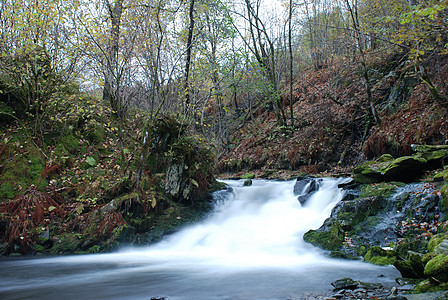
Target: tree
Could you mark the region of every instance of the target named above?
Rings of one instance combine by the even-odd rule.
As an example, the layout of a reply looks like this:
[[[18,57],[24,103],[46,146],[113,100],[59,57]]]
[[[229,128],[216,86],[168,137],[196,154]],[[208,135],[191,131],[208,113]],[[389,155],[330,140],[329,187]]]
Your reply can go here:
[[[245,0],[246,14],[245,18],[248,24],[249,38],[244,40],[244,41],[250,51],[254,56],[269,82],[270,96],[277,119],[278,125],[285,125],[286,121],[283,105],[280,98],[279,89],[279,83],[277,75],[276,49],[273,40],[260,16],[260,1],[253,3],[249,0]]]
[[[31,117],[35,122],[35,133],[38,140],[42,142],[44,121],[49,115],[49,108],[55,100],[54,96],[73,75],[78,59],[79,51],[69,43],[72,30],[66,23],[73,10],[71,5],[57,0],[29,1],[5,1],[0,5],[0,21],[1,25],[0,32],[0,86],[1,92],[15,96],[6,100],[7,104],[13,107],[16,115]],[[14,99],[18,102],[11,103]]]

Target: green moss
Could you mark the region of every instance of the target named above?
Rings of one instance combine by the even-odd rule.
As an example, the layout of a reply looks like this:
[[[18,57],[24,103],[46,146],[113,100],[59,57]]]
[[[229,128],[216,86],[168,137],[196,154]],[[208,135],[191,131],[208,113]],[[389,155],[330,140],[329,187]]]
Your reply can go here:
[[[444,184],[446,185],[443,185],[440,191],[442,195],[441,202],[441,209],[444,213],[448,213],[448,183]]]
[[[82,242],[81,236],[79,234],[75,233],[65,233],[55,238],[56,239],[53,246],[49,251],[53,254],[74,253],[75,253],[79,251],[80,246]]]
[[[87,252],[90,253],[98,253],[102,250],[101,249],[99,245],[95,245],[91,247],[90,247]]]
[[[445,180],[443,181],[448,182],[448,168],[447,168],[442,171],[435,174],[433,178],[434,181],[440,181]]]
[[[436,284],[435,284],[428,279],[426,279],[417,284],[413,291],[411,292],[414,294],[418,294],[432,292],[443,291],[448,290],[448,283],[444,283],[440,285]]]
[[[448,255],[441,254],[433,258],[425,265],[424,274],[429,277],[432,277],[436,279],[440,282],[444,282],[444,283],[448,282]]]
[[[364,261],[374,264],[381,265],[393,265],[397,258],[397,254],[395,251],[391,250],[385,250],[378,246],[374,246],[370,248],[369,249],[364,257]]]
[[[385,154],[381,155],[377,160],[376,158],[376,162],[386,162],[394,160],[394,157],[392,155],[388,154]]]
[[[396,185],[389,183],[378,183],[380,184],[364,185],[361,188],[361,193],[360,197],[378,197],[387,198],[389,197],[396,191],[397,187]]]
[[[41,188],[46,187],[46,182],[42,179],[41,175],[45,165],[45,160],[40,150],[33,146],[27,141],[17,141],[23,154],[14,156],[13,158],[8,160],[8,163],[3,166],[0,178],[0,197],[4,199],[14,199],[19,193],[19,191],[24,189],[33,184]]]
[[[76,154],[80,145],[79,140],[75,138],[72,134],[68,134],[70,135],[66,135],[61,138],[61,143],[64,147],[69,153]]]
[[[13,184],[12,184],[8,182],[5,182],[0,185],[0,199],[10,199],[8,200],[15,198],[16,194],[16,190]]]
[[[214,181],[210,187],[210,192],[213,192],[226,189],[227,185],[226,183],[215,180]]]
[[[332,251],[336,251],[340,249],[343,245],[344,239],[344,234],[342,230],[337,225],[333,225],[329,232],[323,232],[315,230],[311,230],[305,233],[303,237],[304,241],[305,241],[321,248]]]
[[[426,253],[422,258],[422,264],[425,266],[431,259],[435,258],[438,254],[437,254],[433,252],[429,252],[431,253]]]
[[[378,214],[384,207],[384,202],[382,197],[369,197],[365,198],[359,198],[352,201],[346,201],[341,209],[338,213],[337,218],[339,223],[344,231],[350,231],[355,228],[362,231],[366,226],[373,225],[376,220],[374,216]],[[360,223],[364,222],[369,216],[373,217],[366,221],[370,223],[361,224]],[[361,226],[356,226],[359,224]]]
[[[45,252],[46,248],[44,246],[37,244],[34,245],[34,250],[37,252]]]
[[[14,111],[11,107],[0,101],[0,124],[8,123],[14,120],[15,119],[14,116],[15,112]]]
[[[250,179],[246,179],[243,184],[245,186],[251,186],[252,184],[252,180]]]
[[[428,247],[428,252],[434,252],[435,248],[445,239],[448,239],[448,234],[442,233],[441,234],[437,234],[432,237],[429,242]]]
[[[255,174],[251,173],[247,173],[243,175],[240,177],[243,179],[253,179],[255,178]]]
[[[378,224],[379,220],[377,216],[368,216],[365,220],[360,223],[356,224],[353,228],[353,231],[356,233],[360,233],[366,231],[371,228]]]

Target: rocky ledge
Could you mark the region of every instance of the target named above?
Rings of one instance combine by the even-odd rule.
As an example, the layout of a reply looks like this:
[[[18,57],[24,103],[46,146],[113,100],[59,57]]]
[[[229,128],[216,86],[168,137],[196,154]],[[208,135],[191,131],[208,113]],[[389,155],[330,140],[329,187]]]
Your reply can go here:
[[[446,167],[448,156],[448,146],[414,146],[415,155],[396,158],[386,154],[375,161],[366,162],[354,170],[352,182],[341,186],[345,192],[344,198],[333,210],[330,216],[319,229],[307,231],[304,236],[304,240],[329,251],[331,256],[352,259],[363,259],[364,261],[380,265],[394,265],[400,272],[403,278],[411,278],[414,286],[413,293],[441,291],[448,289],[448,170]],[[425,175],[425,179],[420,178]]]

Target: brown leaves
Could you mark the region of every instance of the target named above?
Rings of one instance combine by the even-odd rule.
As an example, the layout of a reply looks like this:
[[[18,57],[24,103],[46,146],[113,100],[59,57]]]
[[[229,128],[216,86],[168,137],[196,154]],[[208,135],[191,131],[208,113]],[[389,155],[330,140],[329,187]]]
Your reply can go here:
[[[38,234],[40,233],[39,228],[47,226],[50,222],[56,218],[62,218],[65,214],[64,205],[58,194],[54,193],[37,191],[36,186],[32,185],[26,193],[13,200],[0,203],[0,213],[4,214],[9,222],[6,234],[4,235],[11,249],[16,244],[20,245],[22,253],[26,253],[33,248],[31,247],[37,239]]]

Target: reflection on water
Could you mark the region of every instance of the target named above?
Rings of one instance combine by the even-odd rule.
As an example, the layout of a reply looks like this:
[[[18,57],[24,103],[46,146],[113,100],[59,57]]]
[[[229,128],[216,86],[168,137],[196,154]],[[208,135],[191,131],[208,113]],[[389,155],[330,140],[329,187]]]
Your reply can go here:
[[[149,299],[155,296],[165,296],[172,300],[181,299],[278,299],[301,298],[305,293],[330,291],[330,282],[343,277],[350,277],[369,282],[381,282],[387,286],[393,285],[395,277],[400,276],[393,267],[379,267],[358,262],[328,259],[317,249],[303,242],[301,236],[309,229],[319,227],[342,196],[336,185],[341,181],[326,179],[321,184],[320,190],[314,194],[305,207],[300,205],[293,193],[294,181],[280,182],[255,180],[252,187],[242,187],[242,181],[227,181],[233,190],[217,203],[214,213],[204,222],[191,226],[151,247],[124,249],[119,253],[0,261],[0,299]]]

